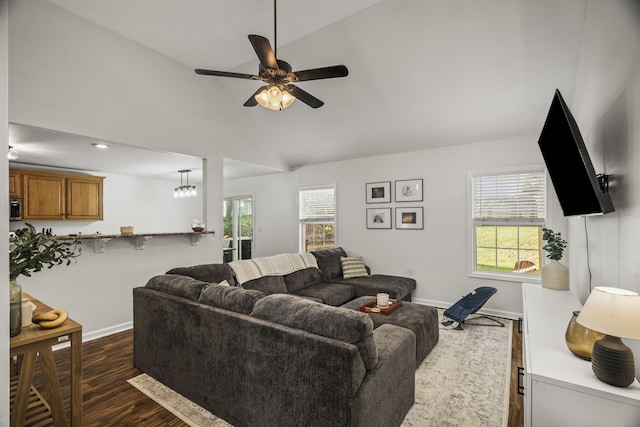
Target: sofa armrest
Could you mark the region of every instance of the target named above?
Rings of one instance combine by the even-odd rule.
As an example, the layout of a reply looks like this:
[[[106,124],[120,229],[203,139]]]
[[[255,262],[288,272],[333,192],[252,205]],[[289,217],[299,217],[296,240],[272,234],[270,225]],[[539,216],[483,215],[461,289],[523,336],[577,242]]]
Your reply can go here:
[[[414,333],[408,329],[389,324],[384,324],[374,330],[374,337],[378,350],[378,362],[376,366],[369,370],[358,392],[359,414],[354,418],[359,420],[358,425],[367,426],[399,426],[413,404],[415,397],[415,356],[416,338]]]

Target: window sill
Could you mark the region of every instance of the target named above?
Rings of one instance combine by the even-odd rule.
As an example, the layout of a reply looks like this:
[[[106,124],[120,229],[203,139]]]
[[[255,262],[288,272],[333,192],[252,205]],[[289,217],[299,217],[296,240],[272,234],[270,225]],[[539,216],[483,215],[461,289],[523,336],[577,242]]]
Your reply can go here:
[[[540,275],[514,274],[505,273],[485,272],[473,272],[469,273],[468,277],[482,279],[502,281],[522,283],[524,282],[529,283],[541,283],[541,279]]]

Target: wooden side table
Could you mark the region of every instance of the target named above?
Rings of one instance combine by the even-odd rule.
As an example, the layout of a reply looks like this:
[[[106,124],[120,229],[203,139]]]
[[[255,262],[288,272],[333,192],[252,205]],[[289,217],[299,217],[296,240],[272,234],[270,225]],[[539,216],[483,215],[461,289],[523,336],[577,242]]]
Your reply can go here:
[[[70,354],[71,396],[71,426],[82,426],[82,325],[68,318],[62,326],[51,329],[43,329],[34,324],[22,329],[20,334],[10,339],[10,354],[19,358],[20,371],[16,381],[15,396],[11,400],[11,426],[23,426],[30,416],[39,417],[44,416],[39,408],[37,415],[29,412],[34,408],[43,406],[33,404],[34,394],[36,399],[43,399],[40,395],[32,386],[32,381],[36,360],[39,354],[41,366],[49,396],[49,403],[44,402],[44,407],[50,410],[50,415],[55,426],[68,426],[52,349],[53,345],[69,341],[71,348]],[[36,305],[35,313],[48,311],[52,308],[23,292],[23,297],[28,299]]]

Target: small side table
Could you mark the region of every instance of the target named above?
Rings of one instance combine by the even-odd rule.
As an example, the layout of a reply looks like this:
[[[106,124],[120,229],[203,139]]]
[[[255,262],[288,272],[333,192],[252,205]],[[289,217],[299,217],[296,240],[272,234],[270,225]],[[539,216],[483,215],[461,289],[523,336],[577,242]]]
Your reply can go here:
[[[10,355],[19,357],[20,369],[15,390],[15,398],[11,398],[11,426],[23,426],[30,415],[29,410],[36,405],[29,404],[30,395],[42,400],[40,394],[32,386],[32,380],[38,355],[49,395],[50,402],[43,402],[45,407],[50,409],[50,415],[55,426],[68,426],[67,422],[55,362],[53,355],[52,346],[64,342],[69,342],[71,347],[70,355],[71,395],[71,426],[78,427],[82,425],[82,325],[68,318],[62,326],[51,329],[43,329],[34,324],[22,329],[20,334],[10,339]],[[23,297],[28,299],[36,305],[35,313],[46,312],[52,308],[23,292]],[[43,416],[39,412],[38,417]]]

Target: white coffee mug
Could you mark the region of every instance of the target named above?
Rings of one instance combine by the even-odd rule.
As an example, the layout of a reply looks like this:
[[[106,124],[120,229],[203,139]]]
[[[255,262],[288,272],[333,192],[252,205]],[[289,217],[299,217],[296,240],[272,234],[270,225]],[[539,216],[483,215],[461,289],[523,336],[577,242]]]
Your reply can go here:
[[[26,299],[22,299],[22,329],[32,324],[32,319],[33,311],[35,310],[36,306],[34,303]]]
[[[378,293],[377,296],[377,305],[380,307],[387,307],[389,304],[389,294],[387,293]]]

